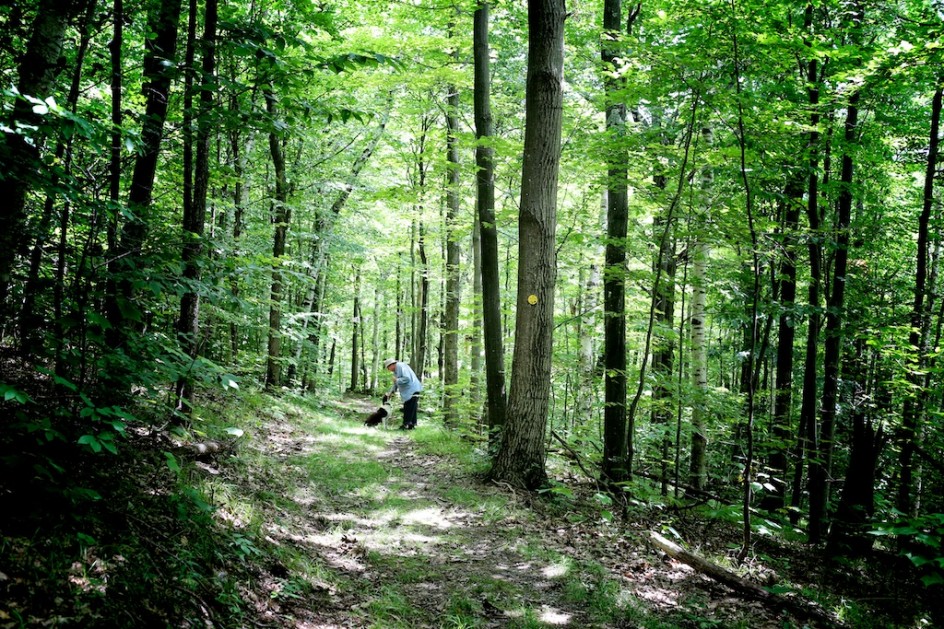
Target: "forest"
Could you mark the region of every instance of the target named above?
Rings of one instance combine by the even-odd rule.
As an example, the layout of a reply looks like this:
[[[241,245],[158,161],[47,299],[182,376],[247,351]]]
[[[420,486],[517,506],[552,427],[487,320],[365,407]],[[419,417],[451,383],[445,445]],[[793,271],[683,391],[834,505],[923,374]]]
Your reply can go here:
[[[33,626],[394,627],[944,627],[944,322],[940,122],[944,84],[944,4],[939,0],[686,0],[269,0],[16,0],[0,5],[0,418],[0,628]],[[388,358],[410,366],[423,383],[417,431],[400,433],[401,402],[380,427],[362,424],[391,386]]]

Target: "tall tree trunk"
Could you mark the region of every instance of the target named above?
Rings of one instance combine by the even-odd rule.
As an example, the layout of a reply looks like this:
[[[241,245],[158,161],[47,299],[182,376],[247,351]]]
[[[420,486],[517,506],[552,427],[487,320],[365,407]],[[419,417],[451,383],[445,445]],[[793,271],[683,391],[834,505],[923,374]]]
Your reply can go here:
[[[489,144],[494,131],[490,104],[489,7],[488,2],[479,2],[474,15],[474,111],[477,142],[475,152],[476,164],[477,216],[481,239],[482,309],[485,355],[488,426],[493,446],[505,424],[506,410],[505,370],[501,310],[501,282],[499,270],[499,252],[495,211],[494,188],[494,150]]]
[[[783,243],[777,280],[780,306],[778,323],[775,390],[774,394],[773,431],[775,443],[768,457],[768,465],[774,490],[765,495],[762,507],[772,511],[784,508],[787,468],[787,450],[790,437],[790,414],[792,402],[794,350],[796,319],[796,281],[797,235],[803,190],[802,176],[791,176],[785,188],[783,207]]]
[[[507,482],[513,486],[534,489],[546,483],[544,435],[548,412],[553,341],[554,287],[556,276],[556,253],[555,248],[557,185],[560,157],[563,80],[563,38],[566,13],[564,0],[535,0],[528,5],[529,47],[526,89],[526,121],[519,218],[519,259],[515,340],[512,384],[508,402],[507,421],[499,449],[490,472],[491,478]]]
[[[627,111],[620,94],[624,81],[614,78],[619,75],[615,66],[621,48],[622,20],[621,0],[605,0],[603,20],[604,32],[601,48],[607,98],[606,107],[606,127],[609,135],[608,174],[606,198],[607,226],[604,277],[604,414],[602,476],[608,483],[621,483],[629,478],[627,432],[626,322],[625,305],[626,243],[628,224],[628,155],[625,143]],[[639,12],[638,4],[630,13],[628,24],[631,26]]]
[[[472,328],[469,332],[468,336],[470,343],[470,401],[472,417],[477,425],[481,422],[482,390],[482,294],[481,231],[480,226],[477,219],[473,219],[472,232],[472,249],[471,253],[472,265],[473,298],[472,303]]]
[[[382,359],[379,354],[379,324],[381,315],[380,306],[382,295],[379,286],[375,286],[373,305],[372,328],[372,334],[371,341],[372,349],[371,376],[369,386],[369,391],[374,391],[378,388],[379,372],[378,364]]]
[[[662,217],[655,222],[657,234],[661,225],[668,232],[661,240],[660,248],[654,261],[657,280],[654,287],[654,293],[656,317],[656,337],[652,354],[652,373],[655,379],[652,397],[653,406],[652,419],[658,438],[659,475],[662,495],[667,495],[669,478],[671,436],[670,423],[672,416],[672,377],[674,369],[674,324],[676,260],[674,231],[669,217]]]
[[[854,163],[852,153],[855,142],[858,112],[859,90],[850,95],[847,103],[844,138],[845,146],[842,160],[840,185],[835,226],[835,253],[833,263],[832,286],[827,305],[824,352],[824,378],[820,416],[818,458],[810,476],[810,498],[809,537],[812,544],[822,540],[827,526],[827,507],[829,499],[828,477],[830,473],[833,445],[833,438],[838,398],[845,288],[848,280],[847,276],[849,238],[853,200],[852,188]]]
[[[51,96],[60,67],[59,61],[69,21],[86,7],[88,0],[41,0],[27,45],[19,64],[17,89],[21,96],[15,100],[11,117],[11,126],[29,127],[39,123],[39,115],[33,111],[34,105],[23,97],[27,95],[43,100]],[[38,142],[30,142],[28,137],[19,133],[5,132],[3,136],[4,147],[0,151],[0,169],[3,173],[0,183],[0,221],[3,225],[0,235],[0,325],[4,324],[8,314],[7,301],[14,264],[23,244],[29,241],[25,233],[27,194],[36,181],[39,156]]]
[[[448,90],[448,100],[446,116],[447,130],[447,174],[445,243],[446,247],[446,264],[445,305],[443,333],[443,380],[445,400],[444,409],[444,421],[447,427],[454,427],[458,420],[457,402],[458,398],[458,344],[460,297],[459,293],[460,251],[455,226],[458,219],[460,201],[459,196],[459,164],[458,133],[459,93],[455,86],[449,85]]]
[[[932,100],[929,145],[924,185],[922,210],[918,222],[917,256],[913,305],[911,315],[909,345],[917,350],[908,373],[908,379],[916,393],[915,397],[906,399],[903,415],[899,456],[899,484],[897,489],[896,504],[899,511],[909,515],[913,510],[912,494],[914,481],[912,460],[916,441],[920,433],[920,422],[924,408],[922,401],[923,373],[927,362],[929,310],[926,304],[929,261],[929,234],[931,214],[934,203],[934,185],[939,147],[939,134],[942,99],[941,77]]]
[[[177,330],[182,350],[194,360],[199,354],[199,294],[194,286],[201,280],[200,261],[204,249],[203,238],[206,219],[209,173],[210,134],[213,127],[210,117],[214,104],[215,65],[217,12],[218,5],[217,0],[205,0],[204,34],[201,42],[202,56],[202,67],[200,85],[200,103],[197,117],[196,150],[193,195],[191,202],[184,205],[183,227],[185,242],[182,254],[183,278],[188,289],[181,298],[180,314]],[[193,400],[191,373],[178,378],[176,393],[178,411],[189,413]]]
[[[112,125],[108,172],[109,200],[115,208],[119,207],[122,169],[121,160],[123,141],[122,127],[123,115],[122,111],[123,71],[122,67],[124,34],[123,27],[125,18],[123,0],[114,0],[112,9],[113,35],[109,43],[111,102],[111,121]],[[112,212],[107,215],[106,232],[108,252],[118,251],[118,212]],[[114,271],[117,265],[110,261],[107,266],[108,271],[105,283],[106,314],[110,305],[114,303],[118,288],[117,281]],[[65,367],[61,352],[57,345],[56,373],[63,376]],[[56,319],[61,322],[63,294],[56,297]],[[61,259],[56,273],[64,276],[65,270]],[[60,248],[64,249],[64,244],[60,238]]]
[[[430,284],[428,259],[425,246],[425,226],[420,220],[418,227],[417,249],[420,261],[419,276],[419,283],[417,287],[417,301],[416,324],[414,344],[415,349],[412,365],[416,373],[420,378],[424,377],[428,348],[429,306],[429,292]]]
[[[358,268],[355,275],[352,323],[351,370],[350,391],[357,391],[357,381],[360,364],[361,322],[361,305],[360,300],[361,280],[360,269]]]
[[[695,237],[692,272],[691,337],[692,379],[695,390],[696,400],[692,410],[692,431],[688,486],[699,491],[705,489],[707,478],[707,465],[706,461],[707,447],[706,406],[708,398],[708,370],[705,322],[707,297],[707,263],[709,255],[709,246],[703,237]]]
[[[269,134],[269,149],[275,176],[275,191],[272,209],[272,219],[274,224],[273,247],[273,262],[271,277],[267,356],[267,366],[265,384],[267,388],[279,387],[281,381],[281,342],[282,338],[281,323],[283,292],[283,278],[281,268],[281,260],[285,252],[286,236],[291,217],[291,211],[288,205],[288,188],[283,151],[280,138],[273,129]],[[277,119],[276,97],[271,87],[266,87],[265,95],[267,113],[273,120]]]
[[[111,348],[121,347],[126,340],[129,320],[133,323],[139,322],[141,313],[134,301],[133,274],[137,269],[137,258],[145,242],[150,224],[150,207],[153,196],[153,187],[168,108],[168,101],[172,79],[176,71],[175,57],[182,0],[152,0],[148,20],[148,32],[154,34],[145,41],[144,82],[142,89],[146,101],[141,133],[142,143],[132,173],[128,204],[131,215],[122,226],[120,239],[109,266],[110,275],[120,275],[114,294],[107,296],[106,315],[111,325],[107,342]]]
[[[254,147],[256,136],[254,132],[250,132],[249,140],[244,140],[241,130],[235,129],[231,131],[229,139],[234,175],[233,199],[232,256],[237,259],[241,254],[240,250],[245,210],[248,204],[248,187],[246,179],[246,167],[247,157]],[[231,349],[234,359],[238,356],[240,345],[240,336],[238,323],[234,320],[230,325],[230,341]],[[239,273],[232,273],[229,280],[230,292],[234,300],[239,298],[240,293]],[[230,105],[230,112],[238,111],[238,101],[234,97]]]
[[[807,73],[805,77],[810,110],[810,129],[807,146],[807,200],[806,213],[811,236],[806,239],[810,266],[810,276],[807,299],[810,312],[808,317],[801,407],[792,488],[790,518],[795,525],[799,520],[803,491],[802,474],[805,454],[808,459],[811,475],[818,459],[818,441],[816,425],[818,343],[820,324],[820,300],[822,276],[822,249],[820,236],[819,181],[819,156],[820,134],[818,130],[821,117],[819,109],[819,72],[818,59],[814,56],[806,64]],[[812,28],[813,4],[807,3],[804,28],[809,33]]]
[[[25,357],[35,356],[43,341],[38,335],[44,328],[43,317],[37,310],[36,299],[42,290],[40,276],[44,250],[49,240],[54,214],[56,200],[61,195],[49,192],[46,196],[42,214],[30,255],[29,273],[24,288],[19,320],[20,354]],[[54,303],[55,313],[53,318],[54,332],[53,340],[56,344],[56,356],[60,356],[63,336],[61,323],[63,287],[69,228],[70,202],[63,197],[59,226],[59,259],[54,287]],[[97,4],[96,0],[87,2],[87,7],[79,29],[81,35],[70,87],[66,100],[66,108],[75,115],[77,105],[84,62],[92,34],[90,26]],[[58,140],[54,151],[56,163],[61,163],[67,176],[70,172],[72,161],[72,137]],[[55,189],[59,181],[58,175],[54,173],[51,177],[50,188]],[[0,312],[2,312],[2,300],[0,300]]]

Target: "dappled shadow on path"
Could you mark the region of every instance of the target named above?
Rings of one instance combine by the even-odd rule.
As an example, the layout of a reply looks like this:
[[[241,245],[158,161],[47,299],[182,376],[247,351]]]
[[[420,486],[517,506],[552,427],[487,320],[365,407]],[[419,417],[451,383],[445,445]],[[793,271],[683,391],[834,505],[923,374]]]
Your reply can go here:
[[[269,501],[261,532],[274,545],[293,549],[309,559],[305,577],[319,593],[291,611],[295,627],[657,627],[696,626],[697,617],[684,611],[701,607],[719,625],[740,623],[748,616],[751,627],[782,627],[784,619],[759,606],[734,598],[686,566],[663,559],[628,534],[627,526],[582,513],[503,487],[483,484],[447,453],[440,455],[428,447],[441,429],[426,421],[415,434],[362,427],[361,420],[373,408],[368,401],[347,397],[341,407],[302,417],[273,417],[256,436],[255,446],[272,461],[271,484],[279,487],[280,500]]]
[[[538,625],[584,627],[595,625],[580,606],[565,600],[564,583],[572,567],[566,557],[550,549],[554,542],[522,533],[514,524],[524,520],[502,489],[483,486],[462,473],[445,457],[418,454],[412,434],[363,428],[350,420],[325,417],[302,429],[288,421],[267,423],[256,445],[278,461],[290,506],[274,509],[261,528],[271,543],[302,549],[324,568],[340,575],[344,585],[330,588],[330,595],[320,609],[308,610],[297,626],[313,627],[397,626],[420,627],[469,626],[506,626],[535,620]],[[419,432],[438,430],[427,425]]]

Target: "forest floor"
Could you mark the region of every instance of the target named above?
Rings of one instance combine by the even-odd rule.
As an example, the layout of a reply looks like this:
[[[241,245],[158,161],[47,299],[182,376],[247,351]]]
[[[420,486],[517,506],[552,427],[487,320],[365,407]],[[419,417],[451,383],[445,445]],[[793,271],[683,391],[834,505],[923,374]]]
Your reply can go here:
[[[419,430],[408,432],[367,428],[360,421],[374,408],[371,401],[351,396],[323,415],[275,410],[251,444],[272,466],[268,480],[281,499],[265,505],[264,532],[271,544],[293,546],[319,574],[313,604],[273,604],[274,596],[260,602],[260,616],[280,617],[299,627],[693,627],[910,626],[915,617],[894,619],[848,601],[878,594],[899,610],[911,594],[903,582],[898,592],[883,592],[852,565],[837,572],[824,571],[822,562],[804,546],[788,548],[761,537],[756,547],[778,558],[755,554],[739,571],[749,579],[774,584],[781,578],[768,563],[792,572],[789,589],[819,596],[823,603],[803,602],[812,614],[799,618],[781,608],[746,599],[647,545],[645,540],[650,529],[694,543],[724,561],[741,540],[738,526],[674,513],[668,518],[647,508],[627,511],[625,518],[611,518],[588,483],[583,491],[566,467],[557,471],[571,477],[565,490],[537,496],[486,482],[475,472],[484,470],[484,456],[421,417]],[[821,585],[828,580],[831,592],[819,595]]]
[[[310,398],[260,396],[240,409],[220,409],[244,434],[223,444],[222,452],[193,458],[191,446],[146,434],[104,465],[77,465],[96,500],[75,500],[66,517],[34,501],[6,513],[32,512],[32,518],[0,522],[0,629],[27,626],[160,626],[345,628],[638,627],[932,627],[919,586],[892,561],[828,563],[813,549],[758,532],[752,554],[735,569],[732,557],[741,540],[738,522],[706,516],[703,511],[640,502],[611,518],[609,505],[568,461],[551,457],[549,467],[557,489],[536,495],[483,481],[487,461],[483,452],[421,413],[419,429],[408,432],[362,425],[375,402],[355,395],[313,406]],[[657,531],[701,555],[792,599],[788,607],[748,599],[648,545],[649,531]],[[0,481],[0,499],[18,493]]]

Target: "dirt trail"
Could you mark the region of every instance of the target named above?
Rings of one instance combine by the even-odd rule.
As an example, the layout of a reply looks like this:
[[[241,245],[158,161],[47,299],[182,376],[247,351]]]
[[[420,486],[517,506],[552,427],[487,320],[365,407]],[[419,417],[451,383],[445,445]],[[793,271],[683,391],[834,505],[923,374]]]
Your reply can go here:
[[[274,509],[263,529],[272,544],[292,544],[333,575],[344,578],[340,587],[327,578],[303,607],[285,599],[283,609],[268,600],[275,617],[293,616],[297,627],[581,627],[694,626],[685,621],[661,622],[663,611],[674,615],[681,607],[705,605],[716,620],[752,617],[751,627],[784,626],[757,607],[724,597],[724,593],[684,566],[660,561],[654,552],[629,540],[624,525],[610,524],[503,487],[484,485],[446,457],[421,452],[414,439],[423,434],[372,430],[346,419],[332,434],[302,431],[290,421],[270,423],[261,447],[281,462],[291,501],[303,509]],[[370,410],[364,401],[348,401],[351,420]],[[318,482],[328,474],[332,482]]]

